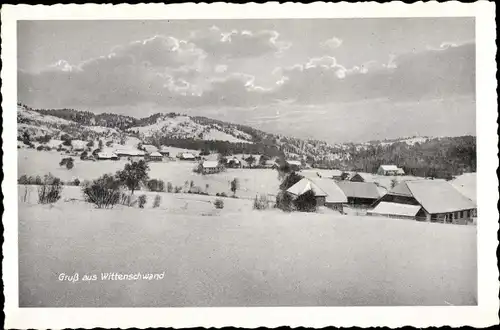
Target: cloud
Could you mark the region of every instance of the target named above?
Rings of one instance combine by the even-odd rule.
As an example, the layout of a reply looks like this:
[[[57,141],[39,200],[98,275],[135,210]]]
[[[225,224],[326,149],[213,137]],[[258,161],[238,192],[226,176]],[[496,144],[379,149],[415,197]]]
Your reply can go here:
[[[338,48],[342,45],[343,41],[342,39],[335,37],[330,38],[332,39],[328,39],[322,42],[321,45],[323,48],[330,49],[330,50]]]
[[[298,103],[309,104],[335,102],[347,102],[371,99],[381,99],[418,101],[427,98],[442,98],[455,95],[473,94],[475,90],[475,44],[466,44],[456,46],[444,47],[438,50],[428,50],[423,52],[403,54],[396,56],[391,55],[386,63],[371,61],[348,69],[336,62],[335,58],[327,56],[312,59],[304,64],[298,64],[289,68],[280,68],[273,71],[277,76],[277,88],[275,92],[276,97],[283,100],[288,99],[293,99]]]
[[[61,60],[36,73],[18,71],[18,101],[37,107],[82,107],[130,105],[151,102],[161,105],[175,105],[193,107],[220,106],[252,106],[286,101],[304,105],[338,102],[349,102],[369,99],[414,100],[452,96],[475,93],[475,44],[452,45],[446,42],[438,49],[428,49],[424,52],[393,55],[389,55],[385,63],[369,61],[347,68],[331,56],[314,57],[290,67],[276,68],[272,73],[276,83],[269,87],[269,77],[265,79],[239,71],[232,60],[280,53],[278,34],[272,31],[236,31],[222,32],[217,26],[206,31],[209,37],[196,33],[184,40],[163,36],[157,36],[116,47],[107,55],[95,58],[79,63],[71,63]],[[266,88],[257,85],[255,81],[266,81]],[[227,61],[213,61],[221,56]]]
[[[207,30],[194,31],[188,40],[201,48],[212,57],[220,59],[242,59],[262,56],[272,54],[279,56],[287,49],[291,46],[291,43],[279,40],[279,32],[270,30],[263,30],[254,32],[247,30],[238,30],[224,31],[214,26]]]

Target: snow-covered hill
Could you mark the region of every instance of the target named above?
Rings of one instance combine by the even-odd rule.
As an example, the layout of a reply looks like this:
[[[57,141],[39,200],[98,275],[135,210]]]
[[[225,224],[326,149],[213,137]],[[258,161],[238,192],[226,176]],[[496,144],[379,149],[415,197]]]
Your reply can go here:
[[[252,143],[250,135],[233,128],[230,130],[225,130],[219,125],[215,124],[203,125],[193,121],[191,117],[187,116],[178,116],[164,115],[158,117],[154,123],[144,126],[138,126],[129,128],[126,132],[138,134],[142,138],[147,138],[155,136],[167,136],[171,138],[176,138],[180,139],[187,138],[191,138],[203,140],[222,141],[246,143]]]

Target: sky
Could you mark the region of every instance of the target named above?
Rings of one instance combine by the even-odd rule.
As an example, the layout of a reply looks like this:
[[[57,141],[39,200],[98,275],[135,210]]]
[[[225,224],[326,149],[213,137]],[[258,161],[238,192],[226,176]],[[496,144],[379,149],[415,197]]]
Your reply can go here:
[[[353,141],[377,138],[393,138],[397,135],[454,135],[475,134],[475,18],[358,18],[348,19],[216,20],[82,21],[18,21],[18,101],[35,108],[72,108],[97,112],[106,111],[141,117],[160,111],[173,111],[247,124],[273,132],[332,141]],[[425,111],[429,114],[420,123],[408,125],[408,113]],[[380,125],[380,116],[391,116],[390,125]],[[340,122],[344,129],[331,129]]]

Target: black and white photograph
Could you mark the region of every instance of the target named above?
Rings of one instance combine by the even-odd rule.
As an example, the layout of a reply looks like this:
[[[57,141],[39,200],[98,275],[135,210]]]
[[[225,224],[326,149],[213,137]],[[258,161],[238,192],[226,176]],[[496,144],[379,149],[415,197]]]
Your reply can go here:
[[[480,128],[479,111],[496,120],[495,100],[479,96],[478,70],[484,54],[478,50],[477,14],[463,15],[335,17],[220,17],[164,19],[130,18],[17,18],[13,23],[12,53],[15,60],[12,103],[2,102],[2,112],[17,113],[10,129],[18,142],[4,138],[4,145],[11,144],[14,187],[8,193],[16,208],[17,218],[10,218],[15,232],[17,310],[43,308],[133,308],[270,307],[478,307],[480,303],[479,228],[496,228],[499,213],[490,214],[499,198],[496,186],[497,149],[490,149],[490,166],[477,141],[496,132]],[[489,209],[480,207],[478,177],[490,179]]]

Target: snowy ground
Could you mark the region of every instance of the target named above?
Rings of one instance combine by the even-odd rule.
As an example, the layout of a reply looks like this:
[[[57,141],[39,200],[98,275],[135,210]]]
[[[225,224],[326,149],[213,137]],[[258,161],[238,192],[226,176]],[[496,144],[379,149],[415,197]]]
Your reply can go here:
[[[198,162],[182,161],[165,161],[163,162],[150,162],[149,178],[162,179],[165,183],[170,182],[175,186],[184,186],[185,182],[193,181],[195,185],[211,194],[222,193],[231,194],[230,183],[235,177],[241,183],[236,195],[242,198],[253,198],[258,194],[275,194],[279,186],[277,171],[270,169],[228,169],[224,172],[216,174],[202,175],[192,172]],[[41,152],[30,149],[19,149],[18,154],[18,177],[24,174],[29,176],[44,175],[51,173],[65,182],[72,181],[77,178],[81,181],[95,179],[106,173],[113,173],[123,168],[128,161],[124,160],[116,161],[82,161],[75,157],[74,168],[68,170],[64,167],[59,166],[60,160],[66,156],[55,151],[47,152]]]
[[[325,214],[284,213],[277,211],[253,211],[249,200],[225,198],[224,210],[216,210],[211,203],[215,197],[177,194],[162,194],[163,200],[160,208],[154,209],[148,204],[145,209],[123,207],[107,210],[96,209],[80,200],[78,187],[65,187],[63,199],[52,206],[19,202],[19,239],[20,307],[83,306],[87,307],[138,306],[144,307],[199,306],[358,306],[421,305],[476,305],[476,226],[456,226],[370,217],[359,217]],[[162,279],[154,280],[107,281],[100,278],[103,272],[164,274]],[[79,282],[59,281],[61,272],[68,275],[79,274]],[[96,275],[96,281],[82,281],[84,275]]]

